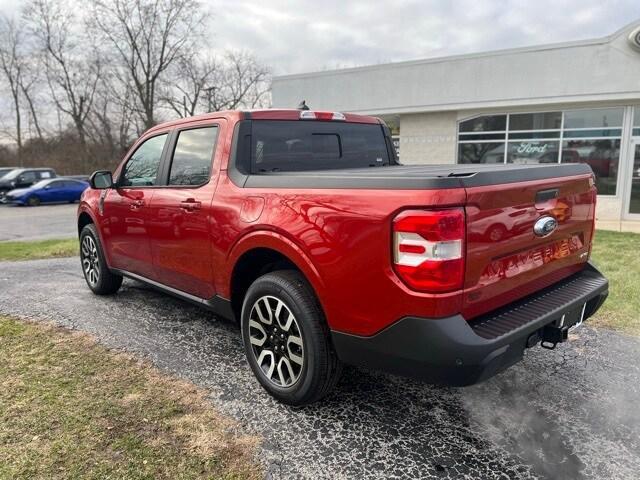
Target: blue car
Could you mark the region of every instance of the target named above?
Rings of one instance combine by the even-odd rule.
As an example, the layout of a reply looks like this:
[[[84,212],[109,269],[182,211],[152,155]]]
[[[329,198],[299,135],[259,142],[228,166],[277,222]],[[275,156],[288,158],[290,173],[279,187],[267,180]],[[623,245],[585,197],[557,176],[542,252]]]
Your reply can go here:
[[[79,201],[81,195],[85,189],[89,187],[89,183],[84,181],[64,178],[54,178],[40,181],[27,188],[16,189],[9,191],[4,199],[6,203],[11,203],[21,205],[36,206],[42,203],[59,203],[66,202],[71,203]]]

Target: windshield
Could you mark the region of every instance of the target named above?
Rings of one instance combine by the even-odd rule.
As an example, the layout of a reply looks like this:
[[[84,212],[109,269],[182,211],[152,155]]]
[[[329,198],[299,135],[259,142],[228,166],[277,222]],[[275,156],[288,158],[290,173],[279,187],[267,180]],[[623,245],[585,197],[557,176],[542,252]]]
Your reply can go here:
[[[251,169],[253,173],[339,169],[371,167],[390,165],[389,154],[383,128],[378,124],[365,124],[318,121],[285,121],[257,120],[252,123],[251,139]]]
[[[45,187],[47,184],[51,183],[52,180],[48,180],[50,179],[46,180],[42,180],[32,185],[30,188],[32,188],[36,189]]]
[[[19,170],[14,170],[10,172],[3,177],[1,178],[4,180],[11,180],[17,178],[20,174],[24,172],[24,170],[21,170],[17,169]]]

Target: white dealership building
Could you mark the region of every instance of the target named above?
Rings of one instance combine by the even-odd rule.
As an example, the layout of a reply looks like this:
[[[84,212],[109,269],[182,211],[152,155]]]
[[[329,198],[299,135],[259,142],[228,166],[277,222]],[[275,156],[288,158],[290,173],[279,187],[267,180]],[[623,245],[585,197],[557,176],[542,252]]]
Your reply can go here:
[[[587,162],[596,174],[599,193],[597,212],[598,227],[611,229],[640,231],[640,20],[605,38],[490,52],[275,77],[273,81],[273,107],[296,107],[303,98],[314,109],[361,113],[380,116],[391,125],[398,138],[399,155],[403,163],[528,163]]]

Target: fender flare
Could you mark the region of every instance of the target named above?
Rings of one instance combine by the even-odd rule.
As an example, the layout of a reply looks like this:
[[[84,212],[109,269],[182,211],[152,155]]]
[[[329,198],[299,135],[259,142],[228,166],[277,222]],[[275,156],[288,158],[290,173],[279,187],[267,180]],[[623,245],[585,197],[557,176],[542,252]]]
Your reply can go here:
[[[234,269],[239,259],[246,253],[251,250],[259,248],[267,248],[276,251],[291,261],[304,275],[311,285],[318,297],[318,301],[322,304],[323,293],[326,288],[325,284],[318,270],[310,258],[300,246],[284,234],[273,230],[254,230],[240,237],[230,249],[227,258],[224,278],[226,278],[225,291],[226,296],[231,294],[231,281]]]
[[[108,266],[110,267],[111,262],[109,252],[104,241],[101,227],[89,204],[83,201],[78,208],[78,212],[76,218],[76,226],[80,217],[83,213],[88,215],[95,226],[99,237],[100,243],[102,247],[103,253]],[[78,233],[78,240],[80,235],[80,230]]]

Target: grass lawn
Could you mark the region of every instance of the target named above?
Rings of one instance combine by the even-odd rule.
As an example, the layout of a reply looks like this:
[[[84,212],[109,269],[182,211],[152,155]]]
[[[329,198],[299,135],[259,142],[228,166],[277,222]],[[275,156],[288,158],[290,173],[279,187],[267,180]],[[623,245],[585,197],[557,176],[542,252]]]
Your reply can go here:
[[[0,456],[0,479],[45,479],[60,478],[193,479],[200,478],[227,479],[258,478],[262,475],[253,460],[257,439],[240,434],[232,421],[219,415],[206,400],[205,393],[191,384],[164,375],[147,364],[126,355],[116,353],[98,345],[88,336],[57,327],[20,321],[0,316]]]
[[[640,335],[640,234],[614,232],[597,230],[592,253],[592,260],[608,278],[610,283],[608,299],[591,323],[602,326],[619,330],[631,334]]]
[[[21,260],[28,260],[57,257],[66,257],[78,255],[79,249],[78,239],[32,241],[28,242],[13,241],[7,242],[0,242],[0,261]]]

